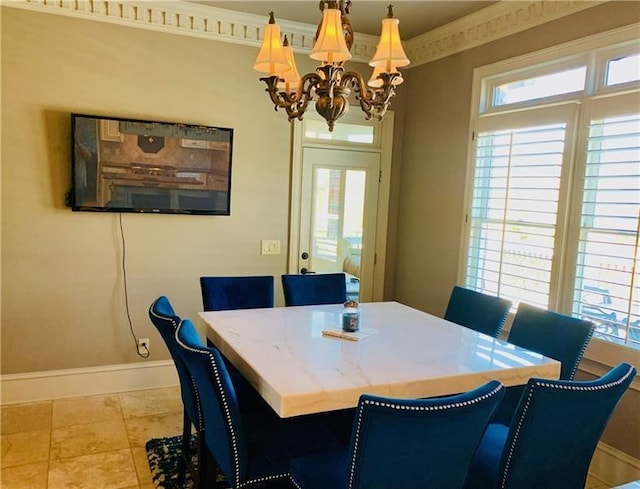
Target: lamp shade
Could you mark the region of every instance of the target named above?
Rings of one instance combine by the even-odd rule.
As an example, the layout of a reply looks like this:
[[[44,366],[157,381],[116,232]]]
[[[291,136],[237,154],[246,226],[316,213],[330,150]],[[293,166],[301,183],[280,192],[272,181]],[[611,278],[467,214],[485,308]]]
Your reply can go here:
[[[282,81],[278,81],[278,88],[287,92],[291,92],[296,91],[300,78],[295,61],[293,50],[289,44],[286,35],[283,47],[285,57],[289,65],[289,69],[278,74],[278,76]]]
[[[401,76],[396,77],[392,82],[392,85],[395,86],[400,85],[404,80],[401,74],[395,66],[391,66],[391,70],[387,70],[382,66],[375,66],[370,79],[368,80],[367,85],[373,88],[381,88],[383,85],[383,80],[377,77],[381,74],[385,72],[392,73],[397,73]]]
[[[285,56],[280,35],[280,29],[278,25],[271,22],[265,26],[263,42],[257,58],[254,65],[254,69],[258,71],[267,73],[272,76],[289,69],[289,65]]]
[[[400,20],[393,18],[386,18],[382,20],[382,30],[379,42],[374,56],[368,64],[374,67],[380,66],[389,68],[384,71],[389,71],[391,66],[400,67],[408,65],[410,62],[405,53],[401,43],[398,25]]]
[[[331,64],[348,60],[352,57],[347,46],[342,26],[341,14],[340,10],[327,8],[323,12],[323,17],[320,32],[311,52],[310,56],[312,59]]]

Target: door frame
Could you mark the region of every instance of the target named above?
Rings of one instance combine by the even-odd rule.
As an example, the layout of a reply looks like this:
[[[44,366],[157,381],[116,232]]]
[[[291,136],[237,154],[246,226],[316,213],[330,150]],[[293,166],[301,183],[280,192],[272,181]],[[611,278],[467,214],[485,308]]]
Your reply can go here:
[[[343,142],[322,142],[318,140],[311,140],[304,137],[304,121],[294,121],[292,128],[293,134],[292,143],[291,173],[290,178],[291,186],[290,190],[289,235],[287,267],[287,273],[298,273],[298,263],[301,221],[302,170],[303,148],[336,149],[358,152],[376,153],[380,154],[380,170],[376,210],[374,250],[374,263],[372,281],[372,295],[373,301],[382,301],[384,294],[384,284],[386,263],[387,233],[388,224],[393,137],[394,115],[393,111],[387,111],[383,121],[365,121],[360,113],[345,115],[342,121],[374,126],[374,143],[370,145],[356,145]],[[312,112],[304,115],[307,119],[311,118],[323,121],[320,116]]]

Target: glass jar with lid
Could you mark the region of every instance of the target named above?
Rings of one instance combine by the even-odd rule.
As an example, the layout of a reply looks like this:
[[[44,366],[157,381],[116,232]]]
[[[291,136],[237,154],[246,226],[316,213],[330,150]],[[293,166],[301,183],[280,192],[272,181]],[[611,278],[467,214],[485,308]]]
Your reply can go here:
[[[342,330],[346,332],[355,332],[359,330],[360,316],[360,310],[358,302],[354,301],[346,301],[344,304],[342,314]]]

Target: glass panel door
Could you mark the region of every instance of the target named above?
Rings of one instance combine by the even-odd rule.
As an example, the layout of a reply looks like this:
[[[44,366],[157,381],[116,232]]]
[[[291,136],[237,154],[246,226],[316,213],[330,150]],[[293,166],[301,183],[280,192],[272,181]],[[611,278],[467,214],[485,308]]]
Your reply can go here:
[[[327,273],[344,272],[347,280],[347,294],[350,299],[364,301],[371,300],[374,254],[375,220],[376,215],[379,155],[375,153],[331,149],[305,148],[303,155],[302,215],[309,218],[303,218],[301,223],[299,269],[301,273]]]

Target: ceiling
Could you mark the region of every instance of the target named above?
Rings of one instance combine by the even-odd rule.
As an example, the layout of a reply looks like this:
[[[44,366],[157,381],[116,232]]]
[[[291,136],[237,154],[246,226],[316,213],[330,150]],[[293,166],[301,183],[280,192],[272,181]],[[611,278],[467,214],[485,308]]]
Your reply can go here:
[[[428,0],[416,1],[394,0],[394,16],[400,20],[400,32],[402,39],[407,40],[495,3],[495,1],[472,1],[464,0],[432,1]],[[319,2],[315,0],[293,1],[232,1],[190,0],[190,3],[260,15],[264,15],[266,24],[270,10],[274,12],[276,20],[283,19],[314,25],[319,23],[321,16],[319,9]],[[353,0],[349,17],[354,31],[377,36],[380,34],[381,20],[386,16],[389,0],[365,1]]]

